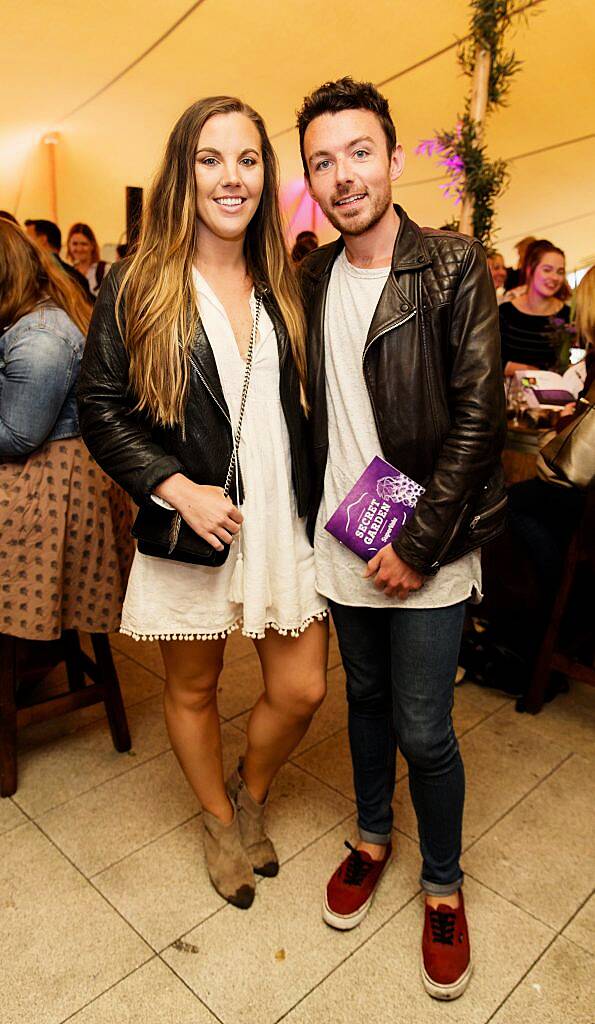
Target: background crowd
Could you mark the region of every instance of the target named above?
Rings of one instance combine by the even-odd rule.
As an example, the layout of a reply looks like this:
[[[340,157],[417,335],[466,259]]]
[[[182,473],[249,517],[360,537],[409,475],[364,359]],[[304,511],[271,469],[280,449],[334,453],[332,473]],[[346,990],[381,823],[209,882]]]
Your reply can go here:
[[[22,227],[7,211],[0,211],[0,464],[3,605],[0,620],[2,631],[22,638],[51,640],[68,627],[107,632],[117,629],[131,553],[129,505],[117,488],[94,464],[80,437],[75,392],[90,311],[111,263],[103,260],[93,228],[81,221],[70,226],[64,244],[60,226],[46,219],[27,219]],[[494,628],[488,637],[469,633],[461,657],[468,675],[490,685],[505,686],[522,695],[563,567],[565,549],[583,511],[584,494],[545,475],[509,487],[510,531],[506,542],[522,546],[539,595],[531,628],[518,626],[520,555],[509,552],[506,572],[497,543],[486,559],[485,610]],[[574,296],[567,282],[564,252],[550,240],[526,237],[517,242],[518,266],[507,268],[500,252],[488,252],[488,261],[499,305],[503,366],[511,399],[516,370],[555,370],[562,374],[572,363],[576,372],[576,394],[587,391],[595,371],[595,267],[585,275]],[[319,243],[314,231],[302,231],[294,240],[291,256],[295,265]],[[563,426],[576,411],[574,402],[550,419],[554,428]],[[126,245],[118,246],[118,258],[126,255]],[[37,539],[29,545],[31,522]]]

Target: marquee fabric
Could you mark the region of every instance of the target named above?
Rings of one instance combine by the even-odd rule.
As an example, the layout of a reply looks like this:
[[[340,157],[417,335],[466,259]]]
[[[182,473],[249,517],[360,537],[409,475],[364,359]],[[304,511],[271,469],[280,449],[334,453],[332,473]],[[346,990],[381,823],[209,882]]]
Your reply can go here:
[[[294,113],[304,94],[322,82],[345,74],[379,83],[389,99],[408,164],[394,194],[418,222],[439,226],[456,212],[439,188],[440,171],[430,159],[414,155],[415,146],[435,129],[454,125],[469,86],[456,61],[456,41],[467,33],[470,10],[465,0],[326,0],[198,0],[143,0],[103,0],[97,3],[7,0],[3,4],[3,54],[0,70],[2,113],[0,132],[0,207],[9,209],[20,219],[51,216],[50,157],[55,160],[58,220],[64,230],[76,219],[90,222],[102,243],[117,243],[125,229],[124,186],[148,185],[171,126],[184,108],[203,94],[238,94],[262,112],[280,157],[286,209],[294,232],[314,223],[324,238],[334,234],[305,198],[294,217],[303,189]],[[588,0],[544,1],[516,19],[509,40],[524,66],[513,82],[508,106],[490,118],[486,139],[490,155],[512,158],[510,187],[499,203],[497,242],[508,260],[513,258],[513,243],[526,234],[549,237],[567,251],[569,269],[595,262],[595,97],[591,84],[595,39],[595,6]],[[53,147],[39,141],[49,133],[56,133]]]

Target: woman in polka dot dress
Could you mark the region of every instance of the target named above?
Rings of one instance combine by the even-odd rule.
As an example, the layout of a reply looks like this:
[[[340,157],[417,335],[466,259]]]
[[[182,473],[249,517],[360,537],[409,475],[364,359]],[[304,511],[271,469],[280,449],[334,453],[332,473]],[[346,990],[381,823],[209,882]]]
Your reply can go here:
[[[0,632],[21,638],[40,640],[57,639],[65,628],[92,632],[111,632],[118,628],[132,551],[129,536],[130,512],[126,495],[98,468],[81,439],[75,397],[75,393],[90,311],[76,286],[36,246],[16,224],[0,218],[0,537]]]

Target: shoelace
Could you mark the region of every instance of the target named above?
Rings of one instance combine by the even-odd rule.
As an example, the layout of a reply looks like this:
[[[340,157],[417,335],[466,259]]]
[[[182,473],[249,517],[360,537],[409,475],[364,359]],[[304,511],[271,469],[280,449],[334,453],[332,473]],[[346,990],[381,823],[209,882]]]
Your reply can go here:
[[[359,886],[362,884],[372,867],[372,862],[364,860],[360,852],[356,849],[346,840],[344,846],[350,850],[350,856],[346,863],[344,880],[346,885]]]
[[[438,910],[430,910],[430,920],[432,932],[432,938],[434,942],[452,946],[454,942],[454,935],[456,916],[456,912],[442,912]]]

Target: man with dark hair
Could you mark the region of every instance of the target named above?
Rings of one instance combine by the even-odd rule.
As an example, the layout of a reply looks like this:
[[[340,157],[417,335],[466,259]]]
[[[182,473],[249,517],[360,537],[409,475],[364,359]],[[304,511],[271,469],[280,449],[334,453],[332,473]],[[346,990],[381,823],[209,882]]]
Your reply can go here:
[[[75,268],[61,259],[60,253],[62,245],[62,238],[60,228],[54,222],[43,219],[27,219],[24,224],[28,234],[37,244],[41,248],[48,253],[66,274],[75,281],[82,290],[87,301],[92,304],[94,300],[86,277]]]
[[[354,927],[365,917],[391,853],[396,745],[408,761],[410,794],[418,819],[426,909],[422,943],[422,977],[426,989],[434,998],[454,999],[463,993],[471,973],[470,949],[461,885],[460,851],[464,793],[464,771],[452,723],[453,688],[467,598],[481,594],[480,545],[502,530],[505,500],[499,459],[506,430],[496,302],[483,248],[476,240],[454,233],[418,227],[400,206],[392,204],[392,187],[403,171],[404,158],[386,100],[372,84],[345,79],[325,84],[307,98],[297,116],[306,185],[342,238],[307,255],[300,267],[309,325],[309,402],[314,464],[313,503],[308,525],[316,550],[317,588],[329,598],[347,678],[349,725],[360,839],[328,882],[323,905],[324,921],[340,930]],[[362,573],[362,561],[324,529],[326,522],[374,457],[380,456],[426,489],[394,542],[381,546]]]

